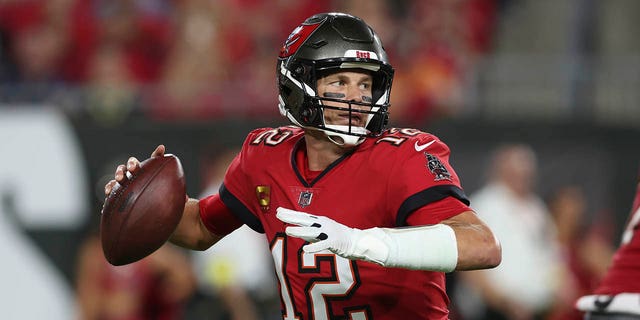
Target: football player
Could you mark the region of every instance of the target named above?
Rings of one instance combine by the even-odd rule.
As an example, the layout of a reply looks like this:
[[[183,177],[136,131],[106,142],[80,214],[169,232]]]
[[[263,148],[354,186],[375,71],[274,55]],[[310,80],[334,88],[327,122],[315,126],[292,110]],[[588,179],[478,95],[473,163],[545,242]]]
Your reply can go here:
[[[585,312],[585,320],[625,320],[640,319],[640,174],[639,176],[637,189],[630,216],[623,234],[621,244],[615,254],[611,265],[593,295],[583,296],[576,303],[577,309]]]
[[[240,152],[229,167],[219,193],[200,200],[188,199],[182,219],[170,241],[188,248],[205,250],[222,237],[244,224],[267,236],[278,279],[283,319],[448,319],[448,298],[445,289],[445,272],[496,267],[501,262],[501,247],[491,231],[470,208],[458,176],[449,162],[450,149],[434,135],[414,129],[387,128],[390,91],[394,72],[378,36],[362,19],[347,14],[327,13],[312,16],[294,30],[281,48],[277,64],[279,110],[294,126],[257,129],[248,135]],[[134,174],[140,165],[138,159],[130,158],[127,164],[117,167],[116,178],[105,186],[106,192],[129,171]],[[161,144],[151,156],[162,155],[166,149]]]

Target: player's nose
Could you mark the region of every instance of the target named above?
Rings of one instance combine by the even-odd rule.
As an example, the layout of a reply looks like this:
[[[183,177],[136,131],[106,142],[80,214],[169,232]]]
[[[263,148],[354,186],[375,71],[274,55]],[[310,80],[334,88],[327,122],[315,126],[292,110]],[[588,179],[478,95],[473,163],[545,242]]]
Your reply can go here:
[[[358,85],[351,85],[347,87],[347,93],[346,100],[356,102],[362,102],[363,100],[363,94]]]

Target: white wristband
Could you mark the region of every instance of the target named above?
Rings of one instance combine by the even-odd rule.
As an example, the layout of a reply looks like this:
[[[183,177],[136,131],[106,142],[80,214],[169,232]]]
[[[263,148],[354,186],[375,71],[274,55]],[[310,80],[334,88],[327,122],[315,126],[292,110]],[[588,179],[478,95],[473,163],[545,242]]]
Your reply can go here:
[[[401,228],[374,228],[362,230],[355,244],[354,251],[355,255],[365,260],[377,263],[386,267],[397,267],[418,270],[426,270],[448,272],[455,270],[458,258],[457,240],[454,231],[450,226],[443,224],[437,224],[428,226]]]

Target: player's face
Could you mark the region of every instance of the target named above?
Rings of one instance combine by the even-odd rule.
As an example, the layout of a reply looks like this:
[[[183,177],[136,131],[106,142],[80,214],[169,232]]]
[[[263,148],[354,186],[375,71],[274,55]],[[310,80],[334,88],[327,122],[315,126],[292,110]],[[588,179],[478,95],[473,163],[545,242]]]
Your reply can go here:
[[[370,103],[372,100],[372,77],[367,71],[350,70],[333,73],[317,79],[318,93],[320,97],[332,98],[358,102]],[[323,101],[324,105],[344,108],[344,110],[336,110],[325,108],[324,115],[326,124],[339,125],[349,125],[350,120],[352,126],[365,126],[367,114],[355,112],[349,113],[349,104],[332,101]],[[370,107],[352,104],[352,111],[356,111],[360,110],[369,111]]]

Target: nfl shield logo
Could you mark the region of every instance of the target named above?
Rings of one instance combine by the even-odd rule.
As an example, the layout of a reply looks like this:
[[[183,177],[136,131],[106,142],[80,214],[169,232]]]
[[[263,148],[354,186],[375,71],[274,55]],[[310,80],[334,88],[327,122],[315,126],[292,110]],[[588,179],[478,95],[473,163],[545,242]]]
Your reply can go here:
[[[305,191],[301,192],[299,197],[298,204],[303,208],[309,206],[311,203],[312,198],[313,194],[309,191]]]

